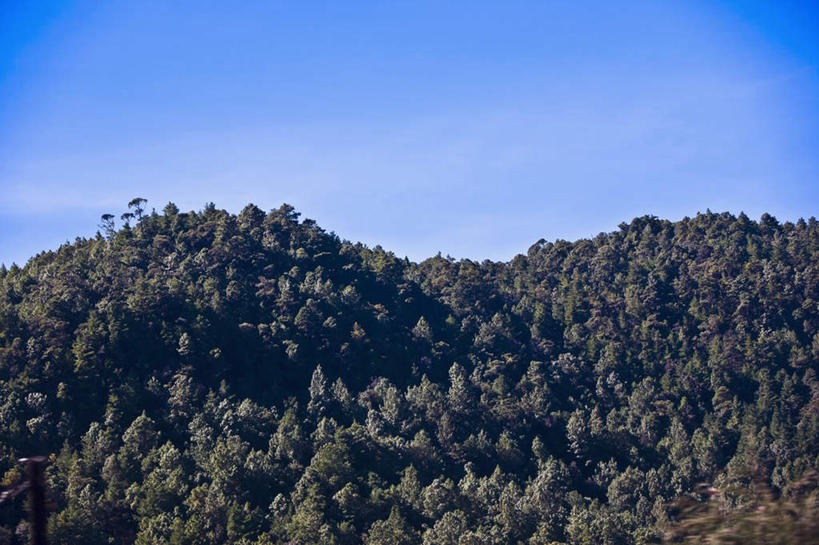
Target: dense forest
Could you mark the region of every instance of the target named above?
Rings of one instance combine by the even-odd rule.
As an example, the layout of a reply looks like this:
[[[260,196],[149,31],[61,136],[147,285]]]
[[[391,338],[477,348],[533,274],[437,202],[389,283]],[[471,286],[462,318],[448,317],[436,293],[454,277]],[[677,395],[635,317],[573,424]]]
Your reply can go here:
[[[212,206],[185,214],[169,203],[161,213],[146,211],[144,199],[133,200],[118,227],[107,214],[97,235],[39,254],[23,266],[0,269],[0,489],[23,480],[19,457],[46,454],[50,538],[59,544],[460,545],[632,544],[684,538],[685,526],[675,526],[686,500],[708,511],[708,496],[719,492],[722,512],[739,512],[760,494],[801,506],[816,485],[810,474],[819,467],[819,227],[815,220],[781,223],[766,214],[757,223],[744,215],[705,213],[677,222],[642,216],[615,231],[575,242],[541,240],[507,263],[434,257],[415,264],[381,248],[348,242],[285,206],[267,213],[250,204],[236,216]],[[25,501],[0,503],[0,544],[24,543],[28,538]]]

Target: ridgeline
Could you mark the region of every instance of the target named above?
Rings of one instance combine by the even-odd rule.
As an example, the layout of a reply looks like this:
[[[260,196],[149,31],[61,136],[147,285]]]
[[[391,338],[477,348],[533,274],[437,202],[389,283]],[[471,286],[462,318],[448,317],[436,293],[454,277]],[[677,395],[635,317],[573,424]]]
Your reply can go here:
[[[208,205],[202,211],[183,213],[170,203],[162,213],[144,213],[144,201],[135,198],[121,228],[107,215],[100,234],[33,257],[24,267],[0,268],[0,471],[3,489],[22,480],[21,456],[48,455],[49,539],[59,544],[460,545],[632,544],[661,540],[676,525],[676,501],[710,482],[717,490],[761,490],[792,502],[805,497],[803,476],[819,467],[819,225],[814,219],[793,223],[709,213],[675,222],[645,216],[591,240],[539,242],[507,263],[434,257],[416,264],[384,250],[344,241],[286,206],[266,213],[251,204],[236,216]],[[0,504],[0,544],[25,543],[28,531],[23,501]]]

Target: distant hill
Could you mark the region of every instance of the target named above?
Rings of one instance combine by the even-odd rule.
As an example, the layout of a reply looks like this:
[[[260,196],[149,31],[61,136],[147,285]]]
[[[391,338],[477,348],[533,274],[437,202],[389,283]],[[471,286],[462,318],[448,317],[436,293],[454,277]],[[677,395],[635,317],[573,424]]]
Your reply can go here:
[[[507,263],[431,258],[416,264],[384,250],[347,242],[300,217],[288,204],[267,214],[251,204],[236,216],[214,207],[184,214],[170,203],[161,214],[143,212],[144,203],[135,198],[121,228],[106,216],[99,235],[38,255],[21,268],[0,269],[0,466],[4,489],[23,478],[16,458],[36,454],[52,455],[47,475],[52,509],[48,527],[53,543],[115,544],[550,544],[645,543],[658,538],[674,512],[669,504],[706,481],[721,489],[765,487],[786,498],[802,489],[793,485],[819,462],[819,225],[814,219],[793,223],[709,213],[675,223],[645,216],[591,240],[539,242]],[[23,543],[27,534],[23,501],[0,504],[0,543]]]

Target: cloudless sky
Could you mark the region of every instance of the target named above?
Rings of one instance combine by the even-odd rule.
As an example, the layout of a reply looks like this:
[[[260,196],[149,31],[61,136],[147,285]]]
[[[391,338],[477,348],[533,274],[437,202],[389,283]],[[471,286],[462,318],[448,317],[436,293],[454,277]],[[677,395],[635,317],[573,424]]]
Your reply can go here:
[[[647,213],[675,220],[707,209],[758,216],[767,211],[783,221],[816,215],[819,202],[819,6],[816,2],[580,1],[239,2],[120,0],[63,2],[0,0],[0,262],[23,264],[31,255],[96,231],[101,213],[121,214],[132,197],[144,197],[159,211],[171,200],[184,210],[201,209],[207,201],[235,213],[250,201],[267,210],[286,202],[342,238],[381,246],[416,260],[442,252],[456,257],[509,259],[539,239],[574,239],[616,229],[619,223]]]

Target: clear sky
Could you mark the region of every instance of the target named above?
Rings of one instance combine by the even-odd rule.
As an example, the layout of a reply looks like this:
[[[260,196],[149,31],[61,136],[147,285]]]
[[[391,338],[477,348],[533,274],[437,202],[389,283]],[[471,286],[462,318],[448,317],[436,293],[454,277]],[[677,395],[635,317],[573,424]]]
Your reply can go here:
[[[0,0],[0,262],[22,264],[35,253],[95,232],[101,213],[122,213],[131,197],[141,196],[159,210],[170,200],[183,209],[201,209],[208,201],[236,213],[250,201],[267,210],[286,202],[341,237],[381,246],[416,260],[440,252],[458,257],[508,259],[537,240],[594,236],[642,214],[678,219],[706,210],[744,212],[755,218],[767,211],[785,221],[816,215],[819,202],[819,9],[816,2],[582,1],[287,2],[136,1],[63,2]]]

